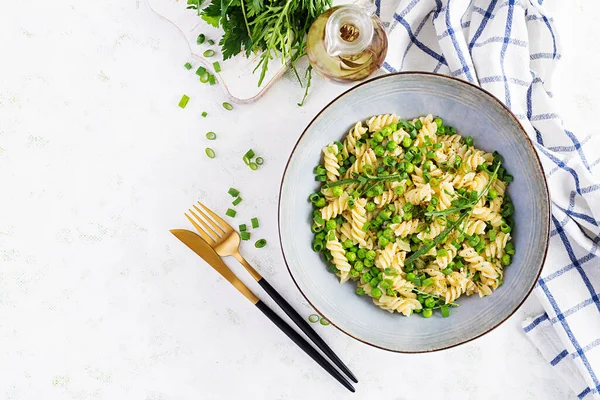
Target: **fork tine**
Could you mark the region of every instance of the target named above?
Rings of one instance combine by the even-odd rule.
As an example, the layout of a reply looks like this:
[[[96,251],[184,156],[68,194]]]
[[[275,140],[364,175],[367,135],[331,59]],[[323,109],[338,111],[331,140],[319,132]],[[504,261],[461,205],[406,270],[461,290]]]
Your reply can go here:
[[[209,213],[212,218],[219,224],[218,227],[222,230],[224,234],[227,233],[226,230],[231,231],[234,229],[224,220],[211,210],[200,202],[200,201],[196,202],[208,213]]]
[[[204,213],[197,208],[198,207],[192,206],[198,211],[199,211],[202,216],[201,218],[195,211],[191,209],[187,210],[195,217],[197,223],[198,223],[202,226],[204,231],[211,235],[217,240],[223,236],[214,226],[215,226],[214,222],[209,219]]]
[[[219,225],[219,228],[223,229],[224,231],[229,230],[233,230],[233,228],[224,220],[221,217],[199,201],[196,203],[201,206],[203,210],[207,212]]]
[[[219,225],[219,224],[214,221],[205,213],[199,208],[193,204],[193,208],[201,214],[203,218],[202,222],[206,221],[210,226],[212,230],[216,233],[218,237],[222,237],[225,233],[225,232]],[[203,224],[206,226],[206,223]]]
[[[210,244],[211,243],[216,243],[216,240],[211,237],[205,230],[205,229],[200,226],[193,218],[186,213],[184,214],[187,218],[193,225],[202,238]],[[188,210],[192,213],[194,211],[190,210]],[[198,218],[197,215],[196,218]]]

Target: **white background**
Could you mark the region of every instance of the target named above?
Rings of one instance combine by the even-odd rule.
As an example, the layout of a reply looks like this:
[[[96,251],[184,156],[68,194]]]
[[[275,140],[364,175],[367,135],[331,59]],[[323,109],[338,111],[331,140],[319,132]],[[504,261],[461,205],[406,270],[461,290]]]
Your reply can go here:
[[[0,399],[85,399],[202,400],[242,398],[287,400],[352,398],[228,284],[169,233],[169,228],[190,228],[182,213],[198,198],[224,213],[230,185],[241,190],[243,198],[236,224],[258,215],[262,224],[253,239],[266,238],[270,244],[262,251],[244,243],[243,252],[304,316],[312,312],[288,276],[277,242],[276,210],[280,177],[289,153],[306,123],[329,101],[347,88],[315,78],[307,106],[296,107],[303,91],[288,73],[260,102],[226,111],[219,105],[226,100],[219,87],[203,85],[182,66],[187,60],[187,47],[173,26],[156,18],[143,2],[52,0],[13,1],[0,1]],[[536,299],[531,297],[511,319],[484,337],[454,349],[427,355],[400,355],[377,350],[350,339],[330,326],[316,328],[361,379],[355,399],[574,399],[520,330],[521,320],[542,311]],[[600,32],[597,1],[559,2],[557,16],[564,57],[553,88],[559,112],[572,130],[600,134],[596,118],[600,112],[597,42]],[[264,167],[253,173],[241,161],[242,154],[251,147],[266,160]],[[239,276],[266,299],[240,266],[229,262]],[[185,111],[176,106],[183,92],[192,98]],[[218,157],[209,161],[203,150],[210,143]],[[218,141],[208,143],[204,135],[209,129],[217,132]],[[204,120],[199,113],[205,109],[210,115]]]

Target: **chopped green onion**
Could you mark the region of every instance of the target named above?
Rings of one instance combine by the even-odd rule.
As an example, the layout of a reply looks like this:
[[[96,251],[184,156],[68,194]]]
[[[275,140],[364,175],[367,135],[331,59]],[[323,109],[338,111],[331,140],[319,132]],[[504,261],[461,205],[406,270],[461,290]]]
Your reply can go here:
[[[202,42],[203,44],[206,38],[204,34],[199,34],[196,41],[198,45],[202,44]]]
[[[252,149],[248,150],[244,155],[244,158],[248,158],[246,159],[251,160],[255,155],[254,151]]]
[[[228,208],[225,214],[230,217],[232,217],[232,218],[236,216],[237,212],[235,210]]]
[[[206,72],[208,71],[203,67],[201,66],[200,65],[196,71],[196,75],[201,76]]]
[[[187,70],[191,70],[192,66],[189,62],[186,62],[184,65],[184,66]]]
[[[252,228],[255,229],[259,227],[259,222],[258,218],[252,218],[251,220]]]
[[[320,318],[317,314],[311,314],[308,318],[309,322],[314,323],[318,322]]]
[[[207,112],[203,111],[201,115],[202,115],[202,117],[206,118],[208,114]]]
[[[242,224],[240,225],[239,226],[239,231],[242,232],[247,231],[247,227],[246,224]]]
[[[214,45],[215,44],[214,40],[210,39],[209,39],[207,43],[210,45]]]
[[[228,194],[232,196],[233,197],[238,197],[240,193],[237,189],[233,188],[231,188],[228,190]]]
[[[206,71],[200,75],[200,80],[202,83],[206,83],[210,80],[209,79],[210,74]]]
[[[211,86],[215,84],[216,83],[215,76],[211,74],[210,74],[208,79],[209,83]]]
[[[320,324],[324,326],[326,326],[330,325],[330,323],[327,319],[323,318],[320,319]]]
[[[241,234],[241,239],[245,241],[250,240],[251,234],[251,233],[246,231],[242,231]]]
[[[221,71],[221,67],[219,62],[217,61],[218,62],[213,62],[213,67],[216,73],[219,73]]]
[[[216,155],[213,149],[209,148],[206,148],[205,151],[206,155],[210,158],[215,158]]]
[[[214,132],[210,132],[206,133],[206,138],[209,140],[214,140],[218,137],[217,136]]]
[[[257,157],[255,161],[257,165],[263,165],[264,161],[265,160],[261,157]]]
[[[210,49],[209,49],[207,50],[203,53],[204,58],[205,57],[211,57],[215,55],[216,54],[214,50]]]
[[[254,162],[250,162],[249,165],[250,169],[255,171],[256,170],[258,169],[258,165]]]
[[[188,96],[184,94],[178,104],[180,108],[184,109],[187,105],[190,99],[189,96]]]
[[[223,104],[222,102],[222,105],[225,109],[229,111],[233,110],[233,106],[229,103],[228,102],[224,102]]]
[[[236,206],[240,203],[242,202],[242,198],[241,197],[237,197],[232,203],[235,207]]]
[[[266,246],[267,242],[265,239],[260,239],[255,243],[255,247],[258,248],[262,248]]]
[[[448,305],[446,304],[441,306],[441,311],[442,317],[444,317],[445,318],[450,316],[450,310]]]

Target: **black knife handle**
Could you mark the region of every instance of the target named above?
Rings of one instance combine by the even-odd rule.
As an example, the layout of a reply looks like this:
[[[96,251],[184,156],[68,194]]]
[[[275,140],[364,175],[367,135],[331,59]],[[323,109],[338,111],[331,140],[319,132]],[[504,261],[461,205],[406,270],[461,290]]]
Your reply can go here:
[[[325,370],[350,391],[355,392],[354,388],[336,368],[334,367],[317,351],[301,336],[282,319],[264,303],[259,300],[256,305],[273,323]]]
[[[265,278],[261,278],[258,282],[259,284],[265,291],[302,331],[316,344],[318,348],[338,366],[353,382],[358,383],[357,379],[349,369],[339,358],[321,337],[319,336],[302,316],[296,312],[294,308],[269,284]]]

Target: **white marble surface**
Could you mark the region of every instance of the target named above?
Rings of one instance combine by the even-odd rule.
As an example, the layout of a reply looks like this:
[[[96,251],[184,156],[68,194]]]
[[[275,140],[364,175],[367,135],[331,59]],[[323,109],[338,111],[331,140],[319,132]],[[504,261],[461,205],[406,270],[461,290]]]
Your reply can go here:
[[[229,186],[240,188],[245,201],[239,206],[239,221],[260,217],[262,225],[257,235],[270,241],[263,251],[245,243],[243,252],[304,315],[312,313],[287,274],[277,243],[276,205],[280,176],[288,155],[305,124],[321,107],[346,88],[315,79],[307,106],[296,107],[302,91],[289,73],[260,102],[227,112],[219,105],[225,99],[218,87],[203,86],[183,66],[187,47],[172,27],[154,17],[143,3],[116,1],[33,0],[26,2],[0,2],[0,307],[0,399],[141,399],[145,400],[198,399],[343,399],[351,396],[264,319],[248,302],[167,232],[169,228],[189,227],[182,213],[199,197],[223,212]],[[427,355],[399,355],[372,349],[349,338],[332,327],[318,327],[319,332],[360,377],[356,399],[430,399],[569,399],[574,398],[520,331],[520,321],[542,310],[532,297],[513,317],[489,335],[457,348]],[[557,8],[564,55],[554,90],[561,114],[572,129],[600,133],[595,118],[600,112],[597,44],[600,28],[595,19],[600,7],[594,0],[560,3]],[[250,147],[266,158],[262,170],[253,173],[241,162],[241,155]],[[209,144],[218,152],[215,161],[205,158],[205,131],[216,131],[218,140]],[[239,265],[229,262],[239,276],[260,293]],[[175,106],[183,92],[192,98],[185,111]],[[207,120],[199,117],[202,110],[209,111]]]

